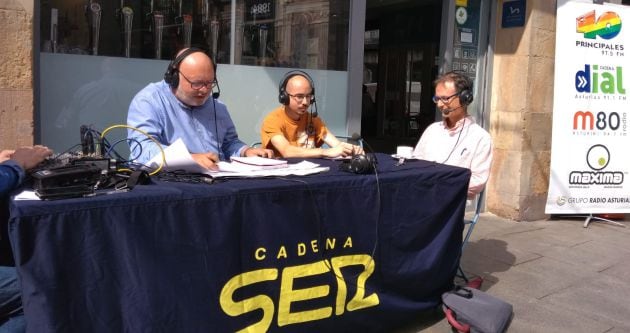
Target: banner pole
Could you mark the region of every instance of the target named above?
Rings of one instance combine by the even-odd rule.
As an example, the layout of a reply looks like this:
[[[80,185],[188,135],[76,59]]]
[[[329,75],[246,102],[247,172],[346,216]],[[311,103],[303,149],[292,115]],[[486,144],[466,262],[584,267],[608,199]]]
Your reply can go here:
[[[596,216],[595,216],[591,213],[589,213],[586,217],[583,227],[586,229],[591,221],[598,222],[603,222],[612,224],[618,226],[622,227],[626,227],[625,225],[619,222],[604,218]]]

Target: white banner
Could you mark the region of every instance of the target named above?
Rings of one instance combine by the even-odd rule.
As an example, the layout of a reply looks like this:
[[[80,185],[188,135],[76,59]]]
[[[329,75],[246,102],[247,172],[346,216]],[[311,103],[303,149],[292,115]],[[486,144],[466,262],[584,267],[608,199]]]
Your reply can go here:
[[[630,24],[630,7],[610,4],[594,4],[590,1],[557,0],[556,51],[551,166],[549,188],[546,209],[546,214],[583,213],[630,213],[630,137],[628,133],[628,114],[630,107],[627,98],[627,87],[624,77],[624,68],[630,69],[630,36],[629,26],[623,26]]]

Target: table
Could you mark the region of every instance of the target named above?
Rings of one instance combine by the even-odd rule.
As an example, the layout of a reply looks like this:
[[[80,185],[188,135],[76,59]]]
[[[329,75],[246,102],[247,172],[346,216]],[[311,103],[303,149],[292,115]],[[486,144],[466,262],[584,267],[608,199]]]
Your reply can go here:
[[[378,154],[378,174],[358,175],[338,170],[339,161],[311,160],[331,168],[329,172],[303,177],[288,177],[280,179],[232,179],[210,185],[156,181],[149,185],[139,185],[129,192],[94,197],[49,201],[10,201],[9,231],[14,257],[23,288],[24,309],[29,332],[230,332],[248,329],[252,332],[277,331],[283,332],[388,331],[413,319],[422,311],[438,305],[442,292],[450,288],[459,262],[469,170],[423,161],[409,161],[398,167],[389,155]]]

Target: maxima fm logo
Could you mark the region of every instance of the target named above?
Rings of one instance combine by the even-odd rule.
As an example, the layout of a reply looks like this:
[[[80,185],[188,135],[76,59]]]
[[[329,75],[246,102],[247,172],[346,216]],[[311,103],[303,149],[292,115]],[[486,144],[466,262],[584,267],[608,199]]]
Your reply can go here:
[[[597,144],[589,148],[586,158],[587,165],[590,167],[591,171],[572,171],[569,176],[569,183],[572,185],[619,185],[623,183],[624,173],[616,171],[610,172],[603,171],[608,165],[610,161],[610,153],[607,147],[601,144]]]
[[[623,85],[623,67],[620,66],[594,65],[585,64],[584,70],[577,71],[575,77],[575,87],[578,92],[589,93],[618,94],[625,94],[625,88]]]
[[[617,13],[609,11],[605,12],[597,18],[594,10],[576,18],[577,32],[583,34],[584,38],[595,39],[597,35],[604,39],[611,39],[617,36],[621,30],[622,24],[621,19]]]

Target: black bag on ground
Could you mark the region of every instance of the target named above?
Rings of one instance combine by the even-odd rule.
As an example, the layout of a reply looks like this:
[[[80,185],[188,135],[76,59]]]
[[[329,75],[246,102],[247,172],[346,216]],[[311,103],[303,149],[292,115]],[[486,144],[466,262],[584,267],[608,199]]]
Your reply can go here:
[[[502,333],[506,331],[511,321],[513,314],[513,310],[512,305],[502,300],[480,290],[458,286],[454,290],[442,293],[443,308],[450,325],[459,332]]]

